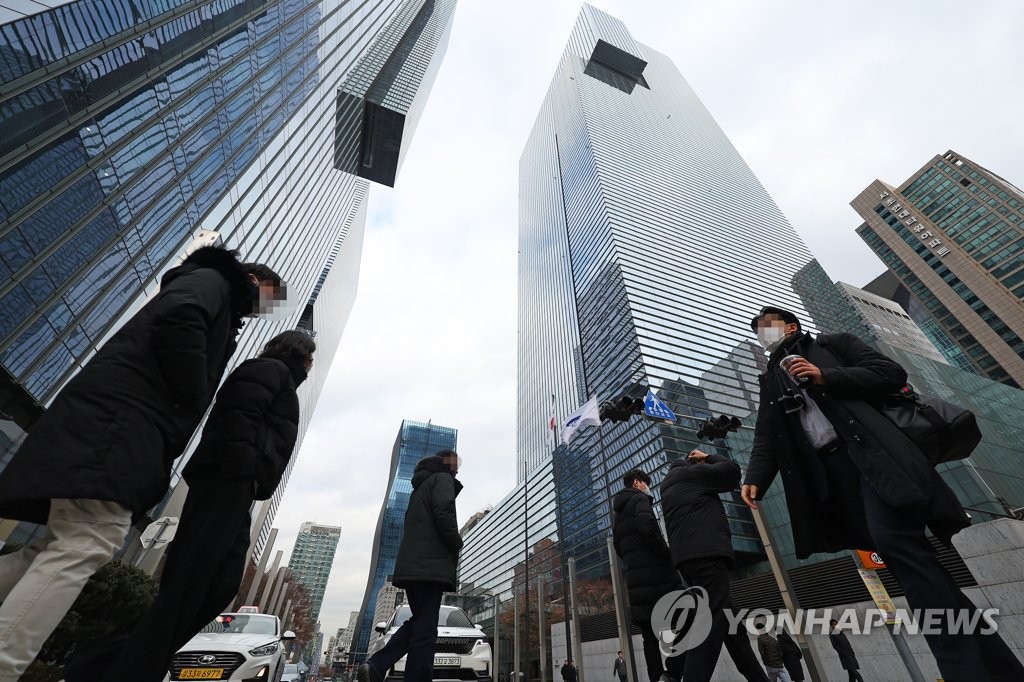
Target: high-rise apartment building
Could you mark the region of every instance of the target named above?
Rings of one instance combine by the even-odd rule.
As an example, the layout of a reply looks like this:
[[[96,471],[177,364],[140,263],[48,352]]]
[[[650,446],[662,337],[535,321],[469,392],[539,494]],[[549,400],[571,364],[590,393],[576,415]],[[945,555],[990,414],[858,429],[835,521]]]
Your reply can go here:
[[[413,488],[412,479],[416,465],[424,457],[433,455],[442,450],[455,450],[457,445],[457,429],[428,423],[403,420],[393,447],[386,496],[380,512],[374,536],[370,569],[353,641],[352,650],[358,655],[365,654],[374,623],[378,593],[391,579],[403,533],[405,516]]]
[[[865,222],[856,231],[959,346],[976,369],[985,376],[1018,387],[1024,385],[1024,217],[1024,193],[1008,181],[953,150],[936,156],[896,188],[876,179],[850,203]]]
[[[304,522],[301,526],[288,563],[294,580],[298,581],[307,589],[312,601],[310,620],[317,621],[330,575],[336,549],[340,539],[342,527],[321,525],[311,522]]]
[[[255,354],[272,334],[295,326],[317,334],[318,359],[310,379],[301,389],[303,428],[307,423],[356,294],[369,180],[391,185],[447,45],[456,0],[161,0],[155,3],[132,0],[57,1],[0,6],[0,251],[0,412],[8,416],[0,441],[0,468],[7,462],[26,430],[63,384],[117,326],[155,292],[160,276],[200,232],[240,250],[245,259],[269,263],[283,275],[296,305],[288,320],[248,322],[233,363]],[[279,495],[256,514],[258,541],[265,541]]]
[[[376,596],[374,613],[372,619],[374,625],[381,622],[385,622],[392,616],[399,605],[404,603],[405,597],[404,590],[397,588],[389,581],[381,587]]]
[[[538,622],[538,604],[567,604],[568,558],[573,557],[582,616],[578,633],[585,644],[604,639],[612,652],[618,645],[608,543],[612,495],[622,486],[621,475],[635,466],[650,472],[656,512],[660,513],[660,486],[669,465],[698,447],[747,463],[759,399],[758,378],[767,362],[749,324],[763,305],[776,305],[796,312],[807,331],[852,331],[870,339],[869,323],[828,277],[669,58],[636,41],[622,22],[584,5],[520,159],[518,431],[517,487],[467,532],[459,568],[462,590],[500,597],[502,623]],[[908,368],[912,383],[921,391],[969,406],[979,414],[987,438],[970,462],[943,466],[943,474],[967,505],[999,512],[999,496],[1023,504],[1024,460],[1013,451],[1024,439],[1024,402],[1019,391],[925,356],[882,346]],[[784,495],[776,482],[761,505],[783,567],[789,574],[796,595],[810,608],[870,599],[847,553],[796,559]],[[783,604],[751,515],[735,491],[721,495],[730,521],[737,566],[732,575],[735,607],[780,609]],[[589,397],[642,396],[648,386],[656,390],[679,417],[669,425],[640,417],[581,430],[570,444],[551,445],[548,427],[554,393],[558,415],[567,415]],[[722,442],[699,442],[696,431],[699,421],[724,412],[740,417],[745,427]],[[527,665],[540,665],[542,647],[528,628],[518,641]],[[500,674],[509,675],[514,641],[506,624],[496,650],[502,651]],[[547,612],[545,639],[553,628],[571,634],[566,616]],[[476,623],[495,616],[492,606],[471,614]],[[804,299],[805,285],[824,296]],[[951,565],[960,559],[947,553],[941,559]],[[723,680],[731,678],[723,655]]]

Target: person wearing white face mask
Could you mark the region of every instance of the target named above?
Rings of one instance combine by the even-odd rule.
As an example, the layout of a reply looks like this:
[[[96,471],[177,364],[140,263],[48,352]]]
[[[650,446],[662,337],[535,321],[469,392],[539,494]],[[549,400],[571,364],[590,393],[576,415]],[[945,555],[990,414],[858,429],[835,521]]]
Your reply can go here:
[[[796,315],[778,307],[765,307],[751,320],[751,328],[770,355],[766,373],[760,376],[760,402],[753,445],[742,489],[743,501],[754,510],[777,475],[781,475],[798,559],[817,553],[856,549],[877,551],[903,588],[911,609],[933,609],[942,616],[939,634],[925,635],[944,679],[978,682],[1024,680],[1024,667],[998,634],[959,634],[956,618],[977,616],[977,610],[938,561],[935,550],[925,534],[926,527],[944,544],[970,521],[952,490],[935,470],[930,459],[875,406],[906,386],[907,374],[900,365],[852,335],[843,333],[814,336],[804,332]]]

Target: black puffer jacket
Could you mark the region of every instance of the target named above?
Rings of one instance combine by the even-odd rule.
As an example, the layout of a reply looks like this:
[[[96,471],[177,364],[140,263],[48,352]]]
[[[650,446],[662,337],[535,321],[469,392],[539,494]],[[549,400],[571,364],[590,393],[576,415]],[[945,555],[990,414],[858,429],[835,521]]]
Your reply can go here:
[[[162,278],[160,292],[115,333],[71,381],[62,389],[0,476],[0,517],[46,523],[51,498],[112,500],[139,514],[156,504],[166,492],[173,460],[181,454],[210,403],[234,348],[243,316],[250,313],[256,292],[233,253],[217,247],[200,248]]]
[[[740,467],[734,462],[720,455],[710,454],[703,462],[692,462],[687,459],[673,463],[661,486],[662,500],[673,563],[676,567],[689,560],[721,557],[731,564],[734,560],[730,529],[724,507],[719,495],[737,488],[741,474]]]
[[[306,377],[300,358],[287,357],[261,357],[245,361],[231,373],[218,393],[197,449],[184,469],[183,476],[189,484],[202,479],[253,479],[257,484],[255,499],[264,500],[272,496],[286,469],[296,442],[300,414],[296,388]]]
[[[455,501],[463,486],[451,473],[440,456],[430,456],[422,459],[415,468],[412,481],[413,489],[405,519],[402,539],[396,561],[392,582],[396,587],[405,588],[409,583],[422,582],[442,583],[446,590],[455,590],[458,559],[463,543],[458,527]]]
[[[618,556],[622,559],[629,598],[631,617],[635,622],[649,622],[654,605],[665,593],[682,588],[681,580],[671,561],[671,556],[654,513],[650,496],[634,488],[625,488],[616,493],[613,499],[614,520],[613,525],[613,542]]]

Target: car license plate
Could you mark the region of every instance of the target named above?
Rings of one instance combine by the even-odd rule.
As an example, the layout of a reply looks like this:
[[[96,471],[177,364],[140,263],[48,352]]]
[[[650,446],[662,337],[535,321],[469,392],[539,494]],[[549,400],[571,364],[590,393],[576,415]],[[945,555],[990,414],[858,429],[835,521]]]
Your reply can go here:
[[[184,680],[189,679],[208,679],[217,680],[221,679],[224,669],[222,668],[186,668],[181,670],[180,674],[178,679]]]
[[[462,662],[460,657],[452,657],[436,656],[434,662],[434,667],[460,667]]]

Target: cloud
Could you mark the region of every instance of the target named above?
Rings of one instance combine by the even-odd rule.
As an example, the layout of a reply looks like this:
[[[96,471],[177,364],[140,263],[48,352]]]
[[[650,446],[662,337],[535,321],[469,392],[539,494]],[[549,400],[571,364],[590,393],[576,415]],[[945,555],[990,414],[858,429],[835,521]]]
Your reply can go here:
[[[457,427],[466,488],[459,499],[460,520],[509,493],[515,479],[517,287],[516,278],[518,160],[580,6],[577,2],[542,0],[503,2],[461,0],[446,57],[395,189],[373,187],[357,302],[274,525],[280,529],[278,547],[290,549],[301,521],[314,520],[344,527],[321,617],[327,636],[343,625],[361,602],[369,568],[373,532],[385,491],[392,446],[403,418]],[[594,4],[623,20],[638,41],[670,56],[832,277],[862,285],[884,269],[853,231],[861,223],[847,203],[875,178],[898,184],[934,156],[951,148],[1019,184],[1024,181],[1018,118],[1023,96],[1016,67],[1024,61],[1024,45],[1013,32],[1024,23],[1024,5],[1009,1],[988,3],[983,12],[968,3],[890,3],[750,2],[690,3],[621,0]]]

